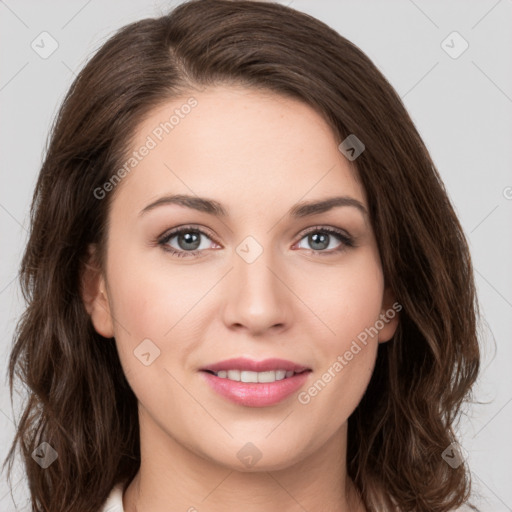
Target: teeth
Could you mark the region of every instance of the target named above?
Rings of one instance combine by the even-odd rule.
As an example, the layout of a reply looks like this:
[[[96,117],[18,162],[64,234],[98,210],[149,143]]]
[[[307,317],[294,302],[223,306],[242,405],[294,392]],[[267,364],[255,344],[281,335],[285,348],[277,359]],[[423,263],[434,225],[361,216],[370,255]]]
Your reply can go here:
[[[217,377],[222,378],[226,378],[230,380],[251,383],[270,383],[288,378],[294,375],[293,371],[280,370],[272,371],[259,372],[240,370],[230,370],[226,371],[220,371],[216,373]]]
[[[242,382],[253,383],[257,383],[258,381],[258,374],[257,372],[247,371],[241,371],[240,374],[240,381]]]
[[[240,381],[241,374],[240,370],[228,370],[227,373],[227,378],[231,380],[238,381]]]

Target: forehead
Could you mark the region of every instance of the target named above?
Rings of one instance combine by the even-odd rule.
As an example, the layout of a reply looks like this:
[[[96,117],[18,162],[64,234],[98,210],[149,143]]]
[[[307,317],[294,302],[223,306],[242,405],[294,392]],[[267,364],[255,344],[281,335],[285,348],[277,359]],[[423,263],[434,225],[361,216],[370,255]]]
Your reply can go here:
[[[128,201],[140,209],[150,200],[165,192],[183,193],[220,198],[246,208],[258,207],[260,211],[289,203],[333,193],[348,194],[365,203],[364,191],[357,180],[356,170],[338,149],[339,141],[322,117],[311,107],[303,102],[267,91],[262,91],[233,86],[222,86],[194,92],[169,101],[154,109],[137,128],[126,162],[130,159],[132,165],[125,166],[128,171],[116,191],[120,201]]]

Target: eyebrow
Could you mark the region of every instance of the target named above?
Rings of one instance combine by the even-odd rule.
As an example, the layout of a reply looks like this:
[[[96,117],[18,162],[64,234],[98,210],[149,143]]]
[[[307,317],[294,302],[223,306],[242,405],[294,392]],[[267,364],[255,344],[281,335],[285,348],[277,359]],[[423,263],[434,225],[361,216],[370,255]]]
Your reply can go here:
[[[175,204],[224,218],[228,216],[228,211],[218,201],[194,196],[180,194],[161,197],[148,205],[140,211],[139,216],[143,215],[159,206],[173,204]],[[288,210],[288,215],[294,218],[301,218],[326,212],[336,207],[353,207],[357,209],[367,218],[368,212],[364,205],[358,200],[349,196],[336,196],[325,199],[298,203]]]

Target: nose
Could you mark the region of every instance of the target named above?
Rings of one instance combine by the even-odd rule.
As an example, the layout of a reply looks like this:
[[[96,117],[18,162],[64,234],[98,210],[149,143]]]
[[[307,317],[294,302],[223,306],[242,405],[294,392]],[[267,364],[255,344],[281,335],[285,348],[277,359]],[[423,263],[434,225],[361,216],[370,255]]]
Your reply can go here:
[[[224,321],[229,329],[245,330],[252,335],[257,336],[265,335],[270,331],[282,331],[290,327],[292,312],[293,294],[287,285],[287,280],[281,267],[277,266],[270,256],[270,251],[264,251],[255,261],[249,263],[237,254],[234,254],[234,267],[225,283],[226,290],[225,294]]]

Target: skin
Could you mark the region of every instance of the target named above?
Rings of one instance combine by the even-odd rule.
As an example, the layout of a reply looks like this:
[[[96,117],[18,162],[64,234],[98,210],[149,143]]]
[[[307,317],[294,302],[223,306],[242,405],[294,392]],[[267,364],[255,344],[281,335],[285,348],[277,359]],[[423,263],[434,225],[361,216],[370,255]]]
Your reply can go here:
[[[199,104],[124,178],[113,193],[105,272],[94,270],[92,245],[90,266],[85,275],[84,300],[96,331],[106,337],[114,336],[122,366],[139,403],[141,468],[123,495],[125,512],[216,511],[365,511],[346,472],[347,420],[361,399],[372,375],[378,344],[390,340],[398,324],[398,315],[381,329],[308,404],[299,403],[296,393],[278,404],[264,408],[236,405],[216,393],[205,382],[199,370],[210,363],[241,356],[259,360],[276,357],[293,361],[313,369],[301,391],[309,388],[350,348],[352,341],[394,303],[394,296],[385,288],[380,258],[370,221],[357,208],[345,206],[304,218],[292,218],[286,214],[294,204],[343,194],[359,200],[368,210],[367,198],[352,165],[338,149],[339,142],[321,116],[306,104],[271,93],[221,85],[193,93]],[[197,256],[176,257],[154,241],[171,229],[188,223],[206,231]],[[160,205],[140,216],[141,210],[161,196],[186,193],[219,201],[230,213],[223,218],[175,204]],[[155,109],[140,126],[133,141],[133,150],[140,147],[156,126],[187,101],[184,96]],[[312,245],[304,231],[314,226],[339,228],[356,240],[356,247],[348,247],[334,235],[330,235],[327,249]],[[147,337],[160,349],[160,355],[147,367],[134,354],[134,349]],[[250,264],[235,251],[246,236],[252,236],[264,251]],[[236,454],[250,441],[262,455],[250,468]],[[183,238],[175,237],[166,243],[176,250],[188,251]]]

